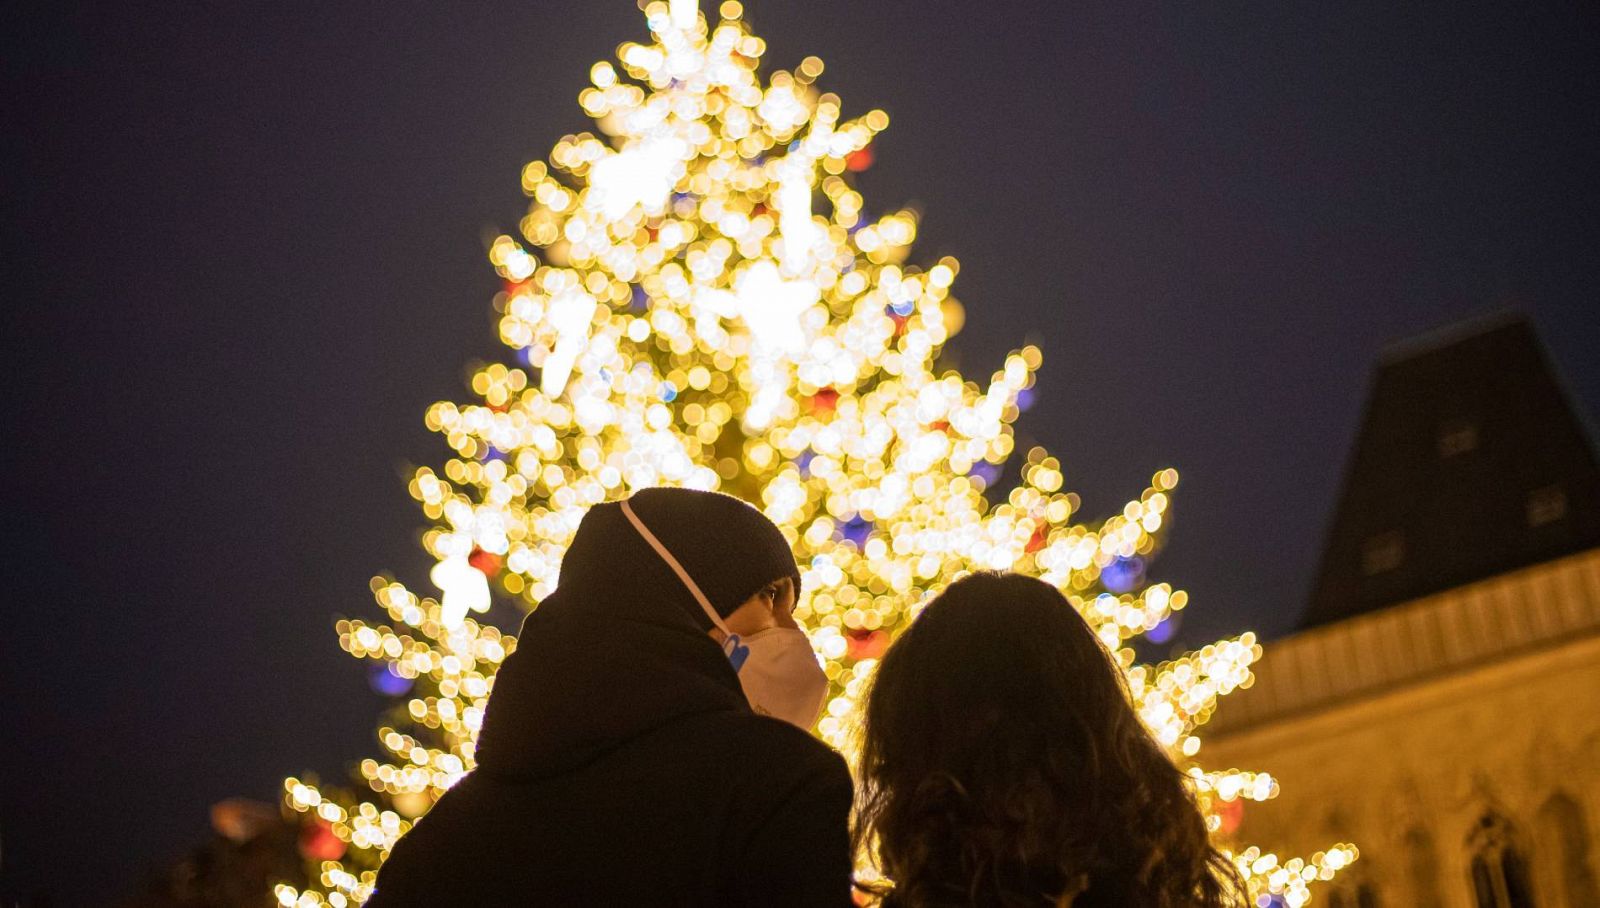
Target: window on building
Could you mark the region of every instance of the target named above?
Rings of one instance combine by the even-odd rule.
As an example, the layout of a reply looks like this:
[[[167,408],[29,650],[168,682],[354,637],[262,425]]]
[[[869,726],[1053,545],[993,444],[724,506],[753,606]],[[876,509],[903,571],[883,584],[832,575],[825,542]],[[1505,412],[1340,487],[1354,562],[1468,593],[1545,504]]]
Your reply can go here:
[[[1405,553],[1404,537],[1399,531],[1391,531],[1368,538],[1362,548],[1362,567],[1364,575],[1371,576],[1395,569],[1404,561]]]
[[[1536,489],[1530,493],[1527,500],[1527,522],[1530,527],[1537,527],[1557,521],[1564,517],[1567,511],[1567,500],[1564,489],[1559,484]]]
[[[1478,444],[1478,432],[1476,423],[1461,420],[1446,422],[1441,428],[1438,438],[1438,450],[1441,458],[1448,458],[1467,453],[1475,449]]]
[[[1589,835],[1582,808],[1569,796],[1559,793],[1550,798],[1538,812],[1536,834],[1539,849],[1538,856],[1543,865],[1544,879],[1551,890],[1548,894],[1559,899],[1557,904],[1569,908],[1584,906],[1600,906],[1600,887],[1596,881],[1589,859],[1590,844]]]
[[[1474,856],[1471,864],[1471,868],[1476,908],[1499,908],[1500,902],[1496,899],[1495,883],[1490,871],[1488,863],[1482,856]]]
[[[1518,849],[1509,823],[1498,815],[1488,814],[1481,819],[1469,837],[1469,847],[1472,851],[1471,874],[1477,908],[1535,908],[1523,855]]]
[[[1510,908],[1533,908],[1534,904],[1529,886],[1527,870],[1519,854],[1514,850],[1508,849],[1501,855],[1501,873],[1506,892],[1506,905]]]

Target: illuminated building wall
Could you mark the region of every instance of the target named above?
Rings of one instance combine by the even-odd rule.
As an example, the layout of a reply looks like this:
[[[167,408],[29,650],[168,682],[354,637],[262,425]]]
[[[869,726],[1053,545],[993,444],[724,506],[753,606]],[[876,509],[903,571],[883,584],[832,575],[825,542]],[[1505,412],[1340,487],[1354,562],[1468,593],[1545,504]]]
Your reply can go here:
[[[1238,834],[1265,847],[1287,849],[1331,838],[1356,842],[1364,856],[1329,894],[1332,906],[1592,908],[1600,903],[1600,540],[1596,540],[1595,455],[1526,323],[1513,322],[1384,365],[1378,374],[1304,631],[1266,646],[1254,686],[1227,699],[1210,728],[1206,754],[1217,764],[1269,768],[1282,783],[1282,797],[1268,805],[1243,805]]]

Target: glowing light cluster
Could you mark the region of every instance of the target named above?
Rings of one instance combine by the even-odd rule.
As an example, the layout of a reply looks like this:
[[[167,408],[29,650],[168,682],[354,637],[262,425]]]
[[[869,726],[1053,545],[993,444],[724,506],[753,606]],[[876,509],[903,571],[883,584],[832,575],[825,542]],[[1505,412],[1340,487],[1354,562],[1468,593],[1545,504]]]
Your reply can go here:
[[[1160,743],[1169,748],[1179,748],[1188,757],[1198,751],[1198,741],[1190,733],[1210,719],[1219,697],[1253,682],[1249,666],[1261,656],[1261,648],[1255,642],[1253,634],[1247,633],[1239,639],[1206,646],[1199,651],[1155,667],[1128,665],[1127,675],[1130,691],[1139,715]],[[1147,603],[1142,611],[1128,605],[1148,621],[1152,612],[1160,613]],[[1125,628],[1115,617],[1106,617],[1102,627]],[[1131,652],[1124,650],[1119,653],[1126,665],[1131,659]],[[1097,616],[1085,613],[1092,625]]]
[[[340,646],[411,684],[395,724],[378,731],[385,755],[362,762],[359,775],[382,806],[291,778],[286,803],[326,822],[349,853],[316,866],[315,886],[276,890],[282,906],[355,905],[368,896],[381,858],[417,817],[474,766],[474,745],[496,671],[516,640],[475,619],[497,595],[531,609],[557,586],[560,558],[588,507],[648,486],[673,485],[726,490],[758,504],[788,537],[801,561],[806,599],[796,608],[833,686],[817,734],[848,754],[856,704],[887,643],[943,585],[976,568],[1030,572],[1062,589],[1125,668],[1140,716],[1179,760],[1191,761],[1219,696],[1249,684],[1260,649],[1250,633],[1157,666],[1137,665],[1128,643],[1187,605],[1187,594],[1127,569],[1152,555],[1167,524],[1176,471],[1160,471],[1139,498],[1100,523],[1073,523],[1080,506],[1057,460],[1039,447],[1023,454],[1019,479],[1002,497],[993,484],[1015,452],[1011,425],[1042,361],[1038,348],[1019,349],[983,384],[937,368],[935,358],[965,317],[951,290],[960,265],[949,257],[925,267],[907,262],[918,219],[907,210],[870,218],[850,175],[870,161],[872,139],[889,124],[881,110],[846,119],[840,98],[814,87],[824,65],[814,57],[761,83],[757,68],[765,44],[742,23],[739,3],[723,2],[715,25],[683,0],[645,5],[652,42],[622,44],[617,61],[596,63],[578,101],[601,133],[568,136],[521,174],[531,205],[517,236],[495,238],[488,257],[506,285],[496,299],[501,339],[515,351],[518,365],[489,364],[473,376],[474,403],[436,403],[425,419],[455,453],[440,471],[419,468],[408,487],[432,523],[422,542],[438,562],[430,577],[440,596],[420,596],[392,578],[374,578],[371,591],[391,623],[339,622]],[[1300,905],[1305,887],[1355,856],[1342,846],[1303,863],[1241,851],[1254,896],[1275,893]],[[1195,770],[1190,776],[1206,805],[1276,794],[1270,776]]]
[[[1311,902],[1311,884],[1332,879],[1338,871],[1347,866],[1359,857],[1358,848],[1349,844],[1340,844],[1312,855],[1309,859],[1293,858],[1281,863],[1275,854],[1264,853],[1253,845],[1232,856],[1235,865],[1250,884],[1251,903],[1261,908],[1271,908],[1277,901],[1291,908],[1298,908]]]

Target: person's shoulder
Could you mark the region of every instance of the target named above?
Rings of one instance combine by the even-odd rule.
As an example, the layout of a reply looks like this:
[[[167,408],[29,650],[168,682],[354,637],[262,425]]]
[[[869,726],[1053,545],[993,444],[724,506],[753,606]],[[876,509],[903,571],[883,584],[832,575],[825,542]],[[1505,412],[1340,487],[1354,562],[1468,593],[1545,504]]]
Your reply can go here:
[[[834,750],[808,732],[781,720],[746,712],[727,711],[707,715],[701,719],[703,730],[719,743],[727,758],[743,765],[765,767],[768,771],[785,770],[801,776],[821,775],[849,781],[849,773],[844,759]]]

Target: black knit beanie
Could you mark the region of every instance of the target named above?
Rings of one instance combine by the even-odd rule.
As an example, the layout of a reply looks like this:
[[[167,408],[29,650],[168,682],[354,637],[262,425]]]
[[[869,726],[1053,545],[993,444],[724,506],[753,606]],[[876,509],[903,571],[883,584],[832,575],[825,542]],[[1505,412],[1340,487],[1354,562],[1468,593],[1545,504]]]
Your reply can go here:
[[[666,487],[640,490],[628,499],[633,511],[692,577],[720,616],[729,615],[765,585],[779,578],[791,577],[798,597],[801,579],[790,545],[779,529],[760,511],[738,498],[716,492]],[[683,584],[622,513],[620,502],[607,502],[593,507],[584,517],[561,563],[560,590],[584,591],[585,597],[623,602],[642,598],[672,600],[702,630],[709,630],[712,624]]]

